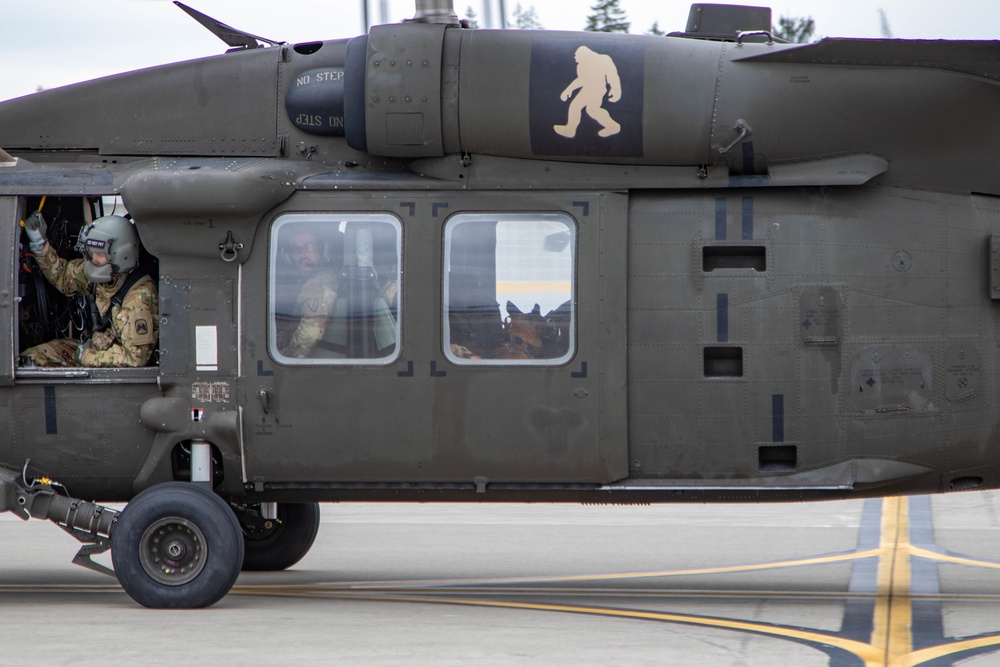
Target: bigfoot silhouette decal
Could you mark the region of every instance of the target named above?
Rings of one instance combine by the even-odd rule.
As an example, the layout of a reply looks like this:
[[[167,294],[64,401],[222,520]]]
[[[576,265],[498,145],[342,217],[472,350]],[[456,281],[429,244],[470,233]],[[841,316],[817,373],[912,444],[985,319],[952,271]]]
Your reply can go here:
[[[642,157],[642,121],[644,55],[641,46],[608,40],[587,44],[550,37],[535,40],[532,46],[531,86],[530,90],[532,151],[540,156]]]
[[[601,128],[598,132],[598,136],[607,137],[618,134],[622,128],[602,106],[606,98],[608,102],[618,102],[622,94],[620,77],[614,62],[609,56],[596,53],[584,45],[576,49],[577,77],[560,95],[561,100],[566,101],[573,97],[570,107],[566,124],[554,126],[555,132],[567,138],[574,138],[584,112],[600,124]]]

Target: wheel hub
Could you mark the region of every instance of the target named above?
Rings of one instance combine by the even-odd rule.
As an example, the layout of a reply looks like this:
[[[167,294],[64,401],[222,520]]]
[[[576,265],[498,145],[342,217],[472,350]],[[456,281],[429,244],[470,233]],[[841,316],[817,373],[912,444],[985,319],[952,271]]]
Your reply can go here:
[[[207,545],[204,534],[194,523],[179,517],[167,517],[157,521],[148,527],[141,538],[139,551],[141,564],[145,572],[159,583],[174,586],[182,585],[195,579],[205,566],[207,551]]]

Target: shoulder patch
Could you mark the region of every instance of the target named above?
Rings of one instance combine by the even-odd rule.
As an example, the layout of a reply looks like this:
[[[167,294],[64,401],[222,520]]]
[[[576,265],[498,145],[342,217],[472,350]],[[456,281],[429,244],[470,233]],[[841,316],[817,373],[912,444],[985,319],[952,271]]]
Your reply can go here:
[[[155,322],[149,319],[150,313],[132,311],[129,316],[131,321],[129,329],[123,333],[123,342],[133,345],[143,345],[155,343],[157,336],[155,326]]]

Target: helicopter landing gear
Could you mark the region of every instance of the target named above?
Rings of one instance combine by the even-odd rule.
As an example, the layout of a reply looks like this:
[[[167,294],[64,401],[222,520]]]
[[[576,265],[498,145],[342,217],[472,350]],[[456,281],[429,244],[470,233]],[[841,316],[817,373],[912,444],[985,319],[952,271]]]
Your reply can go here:
[[[278,503],[276,520],[265,518],[260,505],[233,508],[242,527],[245,550],[242,567],[243,571],[277,571],[287,569],[304,557],[314,543],[319,527],[320,512],[318,503]]]
[[[123,588],[138,603],[151,608],[198,608],[213,605],[228,593],[239,575],[244,549],[239,523],[225,501],[207,489],[188,483],[165,483],[147,489],[130,501],[122,512],[111,535],[114,569]]]

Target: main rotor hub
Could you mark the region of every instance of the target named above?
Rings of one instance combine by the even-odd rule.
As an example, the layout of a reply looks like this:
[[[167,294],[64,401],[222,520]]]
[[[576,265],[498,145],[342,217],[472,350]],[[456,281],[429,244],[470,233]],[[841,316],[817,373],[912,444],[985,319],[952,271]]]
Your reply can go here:
[[[416,10],[413,21],[427,23],[437,23],[457,26],[459,23],[457,15],[455,12],[452,0],[416,0]]]

